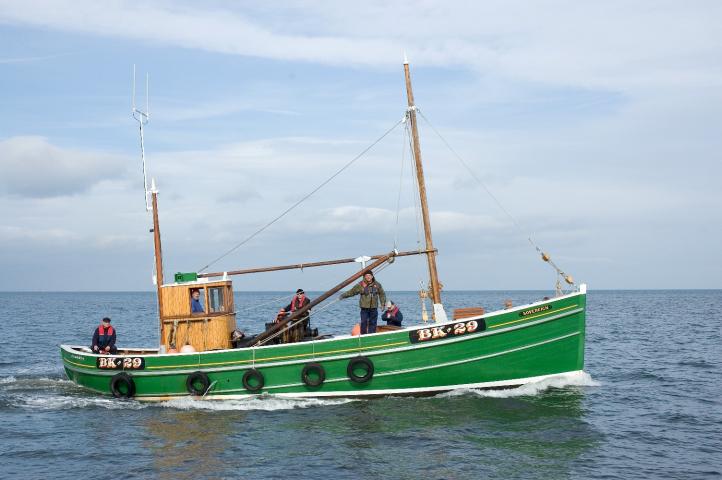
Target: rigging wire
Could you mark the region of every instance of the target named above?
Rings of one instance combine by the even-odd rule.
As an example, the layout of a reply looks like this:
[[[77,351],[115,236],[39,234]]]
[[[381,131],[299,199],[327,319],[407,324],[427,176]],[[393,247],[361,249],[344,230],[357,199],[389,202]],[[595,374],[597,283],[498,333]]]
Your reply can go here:
[[[314,189],[270,221],[230,249],[225,253],[216,258],[200,269],[199,268],[198,273],[202,272],[220,260],[224,258],[245,244],[279,220],[289,213],[302,203],[313,195],[344,171],[364,155],[389,134],[400,124],[405,120],[401,119],[361,152]]]
[[[417,180],[415,154],[412,144],[412,136],[410,130],[410,122],[408,119],[408,112],[407,114],[407,119],[405,127],[406,137],[408,143],[410,154],[409,160],[411,165],[411,175],[410,179],[412,184],[411,192],[412,196],[412,200],[414,205],[417,248],[421,250],[421,236],[420,234],[422,222],[421,213],[420,194]]]
[[[296,326],[306,319],[302,317],[293,322],[288,324],[282,329],[265,339],[259,342],[258,346],[261,346],[265,344],[269,341],[277,337],[283,333]],[[308,318],[309,320],[344,299],[339,296],[330,301],[321,307],[312,309],[308,311]],[[376,269],[375,274],[382,272],[386,268],[391,265],[392,262],[387,262]]]
[[[402,149],[401,162],[399,182],[399,188],[397,197],[396,216],[396,222],[394,234],[394,250],[397,250],[398,239],[399,225],[400,205],[403,187],[403,182],[405,162],[406,148],[405,137],[405,133],[402,133]]]
[[[415,154],[412,143],[411,122],[408,109],[406,115],[405,130],[405,142],[409,149],[410,175],[411,187],[410,191],[414,208],[414,214],[416,234],[416,243],[418,250],[422,249],[421,235],[422,223],[420,196],[416,172]],[[421,259],[413,263],[416,265],[417,275],[420,280],[421,291],[425,290],[423,286],[424,282],[422,279],[425,275],[425,268]]]
[[[272,299],[264,302],[243,308],[237,309],[238,312],[242,312],[251,311],[264,306],[274,303],[278,303],[285,299],[287,299],[293,295],[290,293],[285,293],[285,294],[277,298]]]
[[[486,192],[489,195],[499,208],[512,222],[517,229],[522,235],[526,236],[528,241],[537,252],[541,254],[543,260],[551,265],[557,272],[569,285],[574,285],[572,277],[564,273],[551,259],[548,254],[543,251],[533,240],[530,234],[525,231],[517,220],[508,212],[497,198],[486,185],[475,173],[471,168],[433,125],[417,107],[417,112],[459,161],[472,177]]]

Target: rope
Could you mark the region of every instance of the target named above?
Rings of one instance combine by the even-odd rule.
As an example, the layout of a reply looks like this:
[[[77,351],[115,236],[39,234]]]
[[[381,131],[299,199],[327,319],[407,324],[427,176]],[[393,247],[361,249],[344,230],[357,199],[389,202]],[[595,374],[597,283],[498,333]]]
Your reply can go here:
[[[208,333],[209,319],[204,317],[203,322],[204,320],[203,331],[203,344],[204,352],[207,348],[207,341]]]
[[[301,317],[292,323],[288,323],[285,327],[274,334],[264,339],[254,346],[261,346],[285,332],[302,322],[305,318]],[[310,313],[309,316],[310,318]]]
[[[549,257],[533,240],[531,236],[524,230],[520,224],[504,207],[501,203],[485,184],[481,180],[470,167],[441,134],[417,107],[417,112],[459,161],[472,177],[486,192],[492,199],[503,213],[509,218],[517,229],[522,235],[526,236],[528,241],[537,252],[541,254],[544,261],[548,263],[556,270],[558,275],[564,278],[570,285],[575,285],[571,277],[565,274]]]
[[[394,249],[397,250],[398,239],[399,223],[400,205],[402,190],[404,171],[406,148],[405,137],[402,143],[402,149],[401,164],[399,182],[399,188],[397,197],[396,220],[394,235]]]
[[[237,309],[237,312],[243,312],[247,311],[254,310],[262,306],[265,306],[273,303],[277,303],[284,299],[287,299],[290,295],[291,294],[287,293],[275,299],[273,299],[265,302],[240,309]]]
[[[200,273],[227,256],[245,244],[279,220],[289,213],[302,203],[313,195],[344,171],[364,155],[389,134],[400,124],[405,120],[402,119],[397,122],[377,139],[360,153],[338,170],[331,176],[306,195],[285,210],[280,214],[220,256],[216,258],[197,271]]]
[[[171,337],[169,342],[169,346],[172,346],[171,345],[175,348],[177,348],[177,336],[178,320],[174,320],[173,324],[173,328],[171,333]]]

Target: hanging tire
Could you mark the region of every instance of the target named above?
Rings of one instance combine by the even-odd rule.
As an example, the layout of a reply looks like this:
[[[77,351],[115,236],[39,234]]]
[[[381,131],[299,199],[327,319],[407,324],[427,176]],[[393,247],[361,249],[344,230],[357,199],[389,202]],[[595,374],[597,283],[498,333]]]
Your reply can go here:
[[[256,392],[262,389],[264,385],[264,378],[261,372],[255,368],[246,371],[243,375],[242,379],[242,383],[245,389],[251,392]]]
[[[198,371],[189,375],[186,380],[186,386],[187,390],[190,394],[197,395],[201,395],[205,394],[208,389],[210,385],[210,381],[208,376],[204,372]]]
[[[317,363],[307,363],[303,368],[301,374],[301,378],[304,384],[310,387],[317,387],[323,384],[325,380],[325,370],[321,364]],[[312,376],[314,373],[317,378],[314,379]]]
[[[113,376],[110,381],[110,390],[115,398],[132,398],[135,394],[135,385],[133,379],[129,374],[122,372]]]
[[[373,377],[374,371],[374,366],[371,360],[367,357],[359,356],[350,360],[347,367],[347,374],[350,380],[360,384],[368,382]],[[356,369],[363,369],[366,373],[362,375],[356,374]]]

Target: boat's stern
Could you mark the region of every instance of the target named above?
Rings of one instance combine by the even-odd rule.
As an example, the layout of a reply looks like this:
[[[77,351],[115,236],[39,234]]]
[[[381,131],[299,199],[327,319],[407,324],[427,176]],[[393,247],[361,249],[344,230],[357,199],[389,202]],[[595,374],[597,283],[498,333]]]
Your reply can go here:
[[[113,394],[111,383],[111,379],[120,372],[137,369],[144,362],[147,355],[158,355],[158,349],[131,348],[120,349],[118,355],[99,355],[94,353],[87,347],[68,345],[60,345],[60,351],[64,369],[68,379],[80,386],[96,392],[109,395]]]

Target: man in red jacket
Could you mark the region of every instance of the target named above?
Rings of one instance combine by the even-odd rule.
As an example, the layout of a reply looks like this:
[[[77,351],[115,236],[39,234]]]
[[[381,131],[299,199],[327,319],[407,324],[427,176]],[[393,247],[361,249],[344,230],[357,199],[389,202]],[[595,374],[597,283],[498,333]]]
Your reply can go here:
[[[92,342],[92,352],[100,354],[117,354],[117,348],[115,347],[116,337],[116,333],[114,329],[110,324],[111,321],[109,317],[104,317],[102,321],[101,325],[95,329]]]

